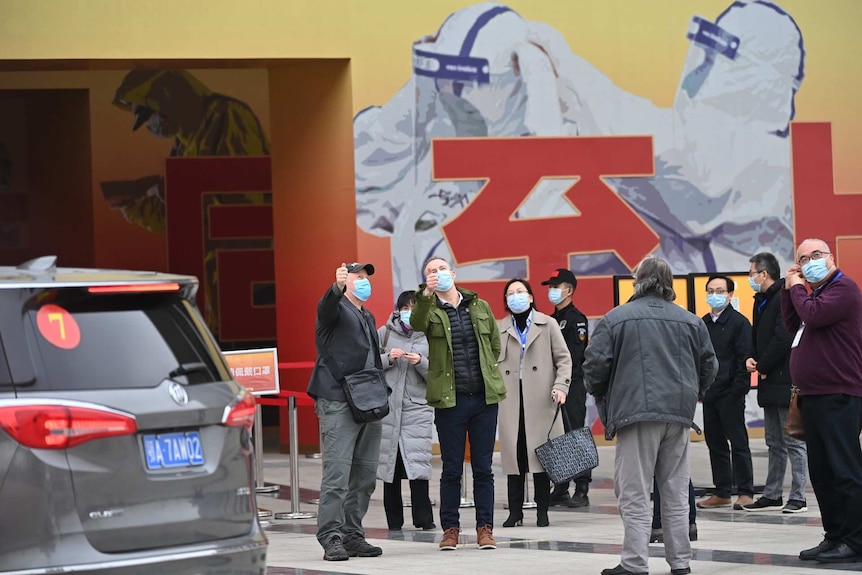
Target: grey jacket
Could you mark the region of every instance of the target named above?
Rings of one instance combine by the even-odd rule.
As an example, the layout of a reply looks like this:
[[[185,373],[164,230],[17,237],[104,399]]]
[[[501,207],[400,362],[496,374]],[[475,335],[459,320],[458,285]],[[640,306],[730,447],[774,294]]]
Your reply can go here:
[[[708,331],[700,318],[677,305],[653,295],[648,295],[613,309],[598,323],[585,353],[585,385],[588,392],[595,396],[607,438],[611,439],[624,426],[645,421],[678,423],[692,428],[696,406],[715,377],[718,365]]]
[[[382,421],[382,432],[377,477],[384,482],[392,483],[395,478],[396,456],[400,449],[408,480],[429,480],[431,472],[432,429],[434,410],[426,402],[426,380],[428,369],[428,343],[424,333],[413,331],[405,334],[396,315],[390,317],[386,324],[377,331],[381,347],[381,360],[387,382],[392,390],[389,398],[390,412]],[[388,351],[397,347],[408,353],[418,353],[421,357],[419,363],[413,365],[405,358],[400,358],[391,364]]]

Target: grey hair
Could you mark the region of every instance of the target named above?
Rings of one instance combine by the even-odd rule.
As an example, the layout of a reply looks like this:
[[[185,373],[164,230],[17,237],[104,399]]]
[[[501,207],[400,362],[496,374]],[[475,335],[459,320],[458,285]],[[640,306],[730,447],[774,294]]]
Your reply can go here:
[[[633,300],[650,295],[655,295],[667,301],[674,301],[676,296],[673,286],[673,273],[668,263],[663,259],[653,256],[649,256],[638,265],[634,273],[635,277]]]

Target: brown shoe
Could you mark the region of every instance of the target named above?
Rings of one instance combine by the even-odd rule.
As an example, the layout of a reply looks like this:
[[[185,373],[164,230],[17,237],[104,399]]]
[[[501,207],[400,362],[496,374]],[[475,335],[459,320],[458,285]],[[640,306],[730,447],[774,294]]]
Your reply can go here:
[[[443,536],[439,544],[439,550],[456,550],[459,540],[460,529],[457,527],[452,527],[444,530]]]
[[[486,525],[481,527],[477,528],[477,540],[479,549],[496,549],[496,542],[493,537],[493,529],[491,525]]]
[[[727,507],[731,507],[731,499],[719,497],[715,495],[713,495],[708,498],[700,501],[696,503],[696,507],[703,509],[711,509]]]
[[[743,510],[743,506],[750,505],[754,503],[753,497],[746,495],[739,495],[736,501],[733,506],[733,510]]]

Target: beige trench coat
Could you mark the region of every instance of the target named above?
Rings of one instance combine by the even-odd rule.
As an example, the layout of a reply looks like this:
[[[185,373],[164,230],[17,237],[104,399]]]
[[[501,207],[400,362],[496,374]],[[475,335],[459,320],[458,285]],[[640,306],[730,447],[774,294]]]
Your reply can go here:
[[[572,360],[559,326],[554,318],[533,309],[532,321],[527,334],[523,365],[523,395],[525,430],[529,473],[544,472],[533,450],[546,441],[556,409],[551,396],[552,388],[568,394],[572,369]],[[501,351],[499,366],[507,391],[507,398],[500,403],[498,429],[503,472],[509,475],[518,475],[517,448],[520,408],[519,377],[520,352],[521,344],[511,315],[507,314],[503,319],[497,320],[501,338]],[[557,419],[550,437],[554,437],[564,433],[562,413]]]

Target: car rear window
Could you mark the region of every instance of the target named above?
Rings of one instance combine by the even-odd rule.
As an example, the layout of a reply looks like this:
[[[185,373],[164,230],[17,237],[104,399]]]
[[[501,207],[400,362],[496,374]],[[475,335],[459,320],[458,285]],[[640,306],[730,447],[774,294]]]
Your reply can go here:
[[[227,379],[221,358],[210,355],[204,340],[206,336],[198,332],[190,316],[195,309],[177,294],[88,294],[83,290],[71,290],[54,291],[51,298],[32,298],[28,304],[26,330],[39,388],[64,389],[154,388],[179,367],[204,363],[187,375],[180,376],[192,384]]]

